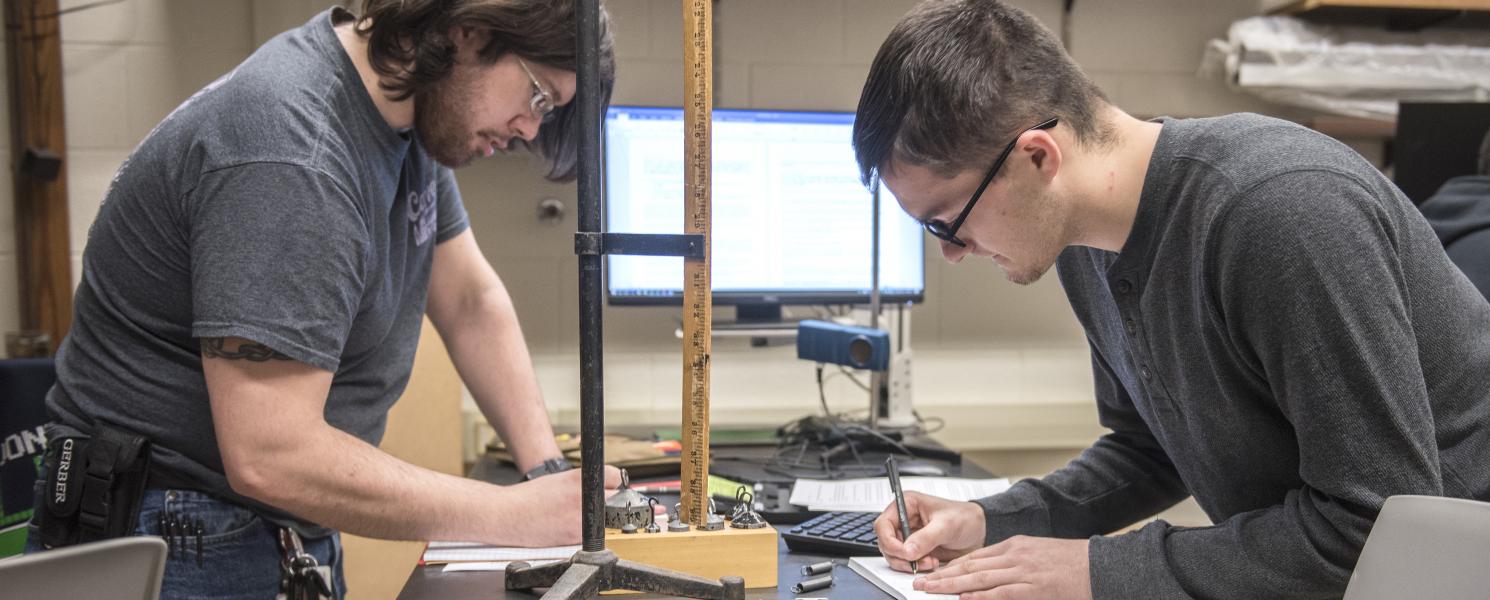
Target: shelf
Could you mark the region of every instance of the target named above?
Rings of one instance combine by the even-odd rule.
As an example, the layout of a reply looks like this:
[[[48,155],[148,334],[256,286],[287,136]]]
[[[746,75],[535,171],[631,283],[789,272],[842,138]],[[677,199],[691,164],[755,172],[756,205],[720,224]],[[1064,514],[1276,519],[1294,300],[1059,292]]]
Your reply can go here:
[[[1438,25],[1451,24],[1455,26],[1477,26],[1490,20],[1490,0],[1296,0],[1268,10],[1269,14],[1295,16],[1317,21],[1382,26],[1396,30],[1416,30]]]
[[[1352,117],[1329,115],[1320,115],[1313,118],[1307,125],[1320,132],[1335,138],[1368,138],[1391,139],[1396,135],[1396,122]]]

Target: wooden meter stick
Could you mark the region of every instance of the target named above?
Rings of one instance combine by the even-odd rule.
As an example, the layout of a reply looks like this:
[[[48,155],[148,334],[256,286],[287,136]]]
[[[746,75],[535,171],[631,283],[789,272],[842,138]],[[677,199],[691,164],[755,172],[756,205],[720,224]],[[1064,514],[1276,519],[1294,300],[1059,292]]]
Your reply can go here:
[[[709,412],[712,307],[710,264],[712,74],[712,0],[683,0],[684,52],[685,202],[685,233],[704,235],[703,259],[685,258],[685,279],[684,283],[682,425],[681,503],[682,517],[694,528],[702,527],[708,514]]]
[[[680,519],[688,524],[688,529],[626,535],[621,530],[607,530],[605,545],[620,558],[658,568],[679,571],[709,580],[738,575],[748,588],[775,588],[778,581],[777,532],[769,526],[755,527],[718,519],[710,525],[708,482],[709,458],[709,416],[712,306],[710,282],[712,66],[712,0],[681,0],[684,26],[684,82],[685,236],[700,238],[699,251],[685,254],[683,325],[682,447]]]

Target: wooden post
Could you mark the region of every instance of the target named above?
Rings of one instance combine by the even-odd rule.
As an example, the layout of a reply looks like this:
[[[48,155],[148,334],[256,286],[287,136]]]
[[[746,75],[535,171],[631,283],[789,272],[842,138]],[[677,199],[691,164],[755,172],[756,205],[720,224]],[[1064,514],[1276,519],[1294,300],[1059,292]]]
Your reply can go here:
[[[64,112],[58,0],[4,0],[12,138],[11,144],[21,315],[21,327],[51,334],[49,353],[53,355],[69,328],[72,315],[72,288],[65,158]]]

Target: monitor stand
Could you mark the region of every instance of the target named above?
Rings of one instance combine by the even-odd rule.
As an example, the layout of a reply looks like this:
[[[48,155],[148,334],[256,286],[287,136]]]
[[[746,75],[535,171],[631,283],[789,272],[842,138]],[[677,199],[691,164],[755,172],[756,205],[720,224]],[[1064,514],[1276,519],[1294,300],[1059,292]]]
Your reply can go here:
[[[757,304],[741,304],[736,306],[736,322],[740,324],[773,325],[781,323],[783,315],[781,303],[759,303]]]
[[[797,323],[783,320],[782,304],[777,303],[754,303],[736,305],[736,317],[734,322],[725,323],[715,322],[714,327],[715,337],[749,337],[751,347],[763,347],[771,345],[770,339],[795,338]]]

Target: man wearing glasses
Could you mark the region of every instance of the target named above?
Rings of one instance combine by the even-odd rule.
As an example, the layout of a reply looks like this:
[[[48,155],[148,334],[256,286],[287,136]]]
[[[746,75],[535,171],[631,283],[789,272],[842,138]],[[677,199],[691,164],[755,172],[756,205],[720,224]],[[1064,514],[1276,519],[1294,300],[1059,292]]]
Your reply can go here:
[[[1447,259],[1431,228],[1392,183],[1344,145],[1294,124],[1256,115],[1139,121],[1111,105],[1065,53],[1058,39],[1025,13],[994,0],[926,0],[896,25],[874,60],[859,105],[853,141],[865,182],[880,177],[955,263],[970,256],[994,260],[1012,282],[1031,283],[1053,266],[1090,343],[1100,422],[1111,431],[1069,464],[1041,479],[1021,481],[1005,493],[965,504],[907,493],[912,534],[902,541],[893,505],[876,522],[881,548],[895,569],[928,571],[915,584],[921,590],[983,598],[1324,598],[1341,596],[1373,520],[1387,497],[1404,493],[1490,500],[1490,305]],[[1216,525],[1185,529],[1158,520],[1129,533],[1113,534],[1192,495]]]
[[[163,597],[273,597],[279,590],[285,531],[298,532],[308,553],[333,571],[326,585],[342,596],[338,531],[403,540],[451,539],[530,547],[579,542],[578,471],[565,471],[510,298],[470,231],[451,168],[499,152],[525,147],[544,161],[550,180],[572,180],[576,167],[574,2],[545,0],[364,1],[360,18],[337,7],[268,42],[237,68],[199,92],[164,120],[120,168],[89,236],[73,329],[58,353],[58,383],[48,397],[52,442],[114,430],[145,438],[153,447],[148,483],[133,528],[104,535],[165,535],[173,541]],[[430,315],[468,388],[531,481],[504,488],[420,469],[378,450],[388,410],[406,386],[424,315]],[[39,492],[38,522],[30,532],[31,551],[70,523]],[[615,73],[609,32],[602,34],[602,94],[608,100]]]

